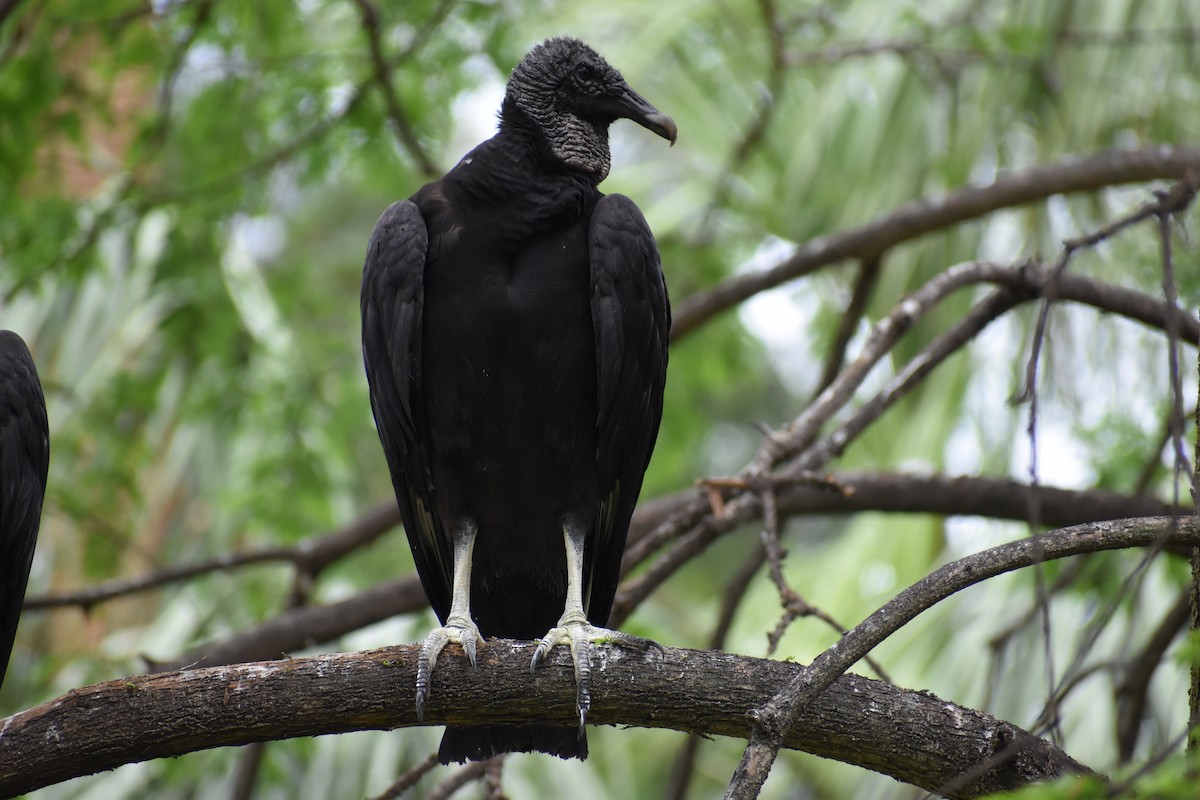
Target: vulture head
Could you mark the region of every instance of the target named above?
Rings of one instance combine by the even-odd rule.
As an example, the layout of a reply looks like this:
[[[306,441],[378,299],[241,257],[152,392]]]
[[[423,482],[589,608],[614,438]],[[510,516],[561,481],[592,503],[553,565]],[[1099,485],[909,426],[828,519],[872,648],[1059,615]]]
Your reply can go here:
[[[566,167],[592,174],[600,181],[607,176],[610,166],[608,126],[619,118],[630,119],[674,144],[677,134],[676,125],[670,117],[658,111],[628,85],[621,74],[585,43],[573,38],[558,37],[550,39],[534,47],[515,68],[508,82],[502,110],[502,124],[524,124],[543,139],[552,157]]]

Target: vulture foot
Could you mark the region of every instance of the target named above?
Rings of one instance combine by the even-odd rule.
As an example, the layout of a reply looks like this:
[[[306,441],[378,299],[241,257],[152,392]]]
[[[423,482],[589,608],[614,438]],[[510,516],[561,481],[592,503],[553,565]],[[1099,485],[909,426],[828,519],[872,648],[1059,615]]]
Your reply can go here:
[[[436,628],[427,635],[422,644],[418,662],[416,698],[416,710],[419,721],[424,722],[424,704],[429,695],[430,681],[438,656],[447,644],[456,643],[461,645],[472,666],[476,667],[476,646],[483,643],[483,639],[476,624],[468,617],[461,617],[451,614],[444,626]]]
[[[644,651],[654,647],[661,650],[660,646],[651,640],[614,630],[593,626],[584,617],[576,618],[565,613],[558,625],[550,630],[539,642],[531,662],[531,672],[546,659],[557,645],[568,645],[571,651],[577,687],[576,701],[581,735],[584,728],[591,701],[591,680],[593,644],[610,642],[623,647]]]

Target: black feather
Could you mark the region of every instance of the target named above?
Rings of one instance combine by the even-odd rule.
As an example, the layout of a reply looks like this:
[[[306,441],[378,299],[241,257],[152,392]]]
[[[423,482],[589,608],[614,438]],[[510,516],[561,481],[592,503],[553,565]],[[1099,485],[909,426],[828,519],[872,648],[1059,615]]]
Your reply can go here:
[[[45,402],[34,362],[23,340],[11,331],[0,331],[0,685],[3,681],[17,630],[37,538],[47,477],[49,453],[48,426]]]
[[[451,605],[453,554],[451,535],[467,519],[477,525],[471,584],[471,612],[484,637],[539,638],[559,621],[567,584],[562,520],[575,519],[587,529],[584,561],[586,610],[593,625],[605,625],[615,592],[628,525],[660,424],[670,315],[655,239],[637,207],[625,196],[604,197],[596,186],[608,171],[608,124],[621,115],[674,139],[674,124],[646,103],[594,51],[576,40],[554,39],[534,49],[513,73],[497,135],[477,147],[444,177],[384,211],[371,238],[364,267],[362,298],[363,346],[373,410],[416,565],[434,610],[444,623]],[[501,752],[535,750],[565,757],[586,757],[586,740],[576,728],[480,726],[447,731],[440,752],[443,761],[486,758]],[[580,63],[587,64],[595,86],[578,87]]]

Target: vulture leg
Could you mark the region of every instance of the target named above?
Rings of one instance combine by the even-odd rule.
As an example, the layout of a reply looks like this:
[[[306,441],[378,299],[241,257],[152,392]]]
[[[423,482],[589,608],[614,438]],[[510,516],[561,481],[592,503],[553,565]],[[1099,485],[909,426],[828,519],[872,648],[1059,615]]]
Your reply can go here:
[[[589,622],[583,606],[583,563],[585,531],[572,520],[563,525],[567,566],[567,590],[564,611],[557,624],[539,642],[531,662],[531,671],[548,656],[555,646],[562,644],[570,646],[577,685],[577,707],[582,734],[590,704],[591,686],[592,643],[611,642],[641,650],[646,650],[657,645],[649,640],[619,631],[593,626]]]
[[[423,641],[418,663],[416,705],[418,719],[423,720],[424,705],[429,693],[430,679],[439,654],[447,644],[454,642],[462,646],[472,666],[476,667],[476,645],[484,641],[471,615],[470,608],[470,590],[472,555],[477,529],[473,522],[466,521],[455,530],[453,545],[453,574],[451,608],[444,624],[430,632]]]

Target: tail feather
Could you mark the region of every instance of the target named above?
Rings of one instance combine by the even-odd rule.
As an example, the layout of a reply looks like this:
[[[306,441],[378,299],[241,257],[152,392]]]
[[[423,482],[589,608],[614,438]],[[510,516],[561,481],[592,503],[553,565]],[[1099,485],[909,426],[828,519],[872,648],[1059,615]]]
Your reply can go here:
[[[439,760],[444,765],[452,762],[481,761],[507,752],[538,752],[565,758],[587,759],[587,744],[586,735],[576,727],[565,728],[528,725],[515,726],[481,725],[459,728],[446,728],[439,750]]]

